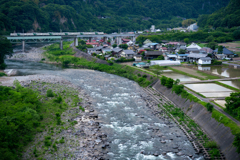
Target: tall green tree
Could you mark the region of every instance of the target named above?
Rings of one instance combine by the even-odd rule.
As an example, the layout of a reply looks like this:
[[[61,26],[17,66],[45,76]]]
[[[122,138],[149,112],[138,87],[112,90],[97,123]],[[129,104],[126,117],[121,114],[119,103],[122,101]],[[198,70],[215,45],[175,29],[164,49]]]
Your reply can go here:
[[[4,59],[6,56],[7,55],[11,56],[13,52],[12,44],[10,42],[6,37],[0,36],[0,49],[1,47],[0,52],[0,69],[5,69],[6,66],[4,62]]]

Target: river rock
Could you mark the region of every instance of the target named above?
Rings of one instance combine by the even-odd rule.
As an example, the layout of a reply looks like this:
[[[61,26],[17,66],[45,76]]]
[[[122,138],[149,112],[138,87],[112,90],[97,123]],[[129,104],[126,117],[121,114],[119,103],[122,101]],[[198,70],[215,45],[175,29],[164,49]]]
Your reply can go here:
[[[14,69],[7,69],[3,71],[9,76],[14,76],[18,75],[18,70]]]

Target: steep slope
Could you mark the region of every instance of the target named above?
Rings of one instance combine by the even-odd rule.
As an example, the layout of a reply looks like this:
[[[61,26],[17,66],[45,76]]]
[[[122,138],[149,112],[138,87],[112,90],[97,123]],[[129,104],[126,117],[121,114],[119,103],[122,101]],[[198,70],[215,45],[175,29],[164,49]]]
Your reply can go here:
[[[96,31],[113,32],[118,31],[118,28],[124,31],[142,30],[150,27],[150,25],[155,24],[157,28],[175,27],[181,25],[182,18],[197,18],[199,14],[206,13],[212,13],[218,9],[227,5],[230,0],[197,0],[193,1],[189,0],[113,0],[21,0],[17,1],[13,0],[0,0],[0,31],[14,31],[19,32],[26,31],[58,31],[61,29],[64,31]]]
[[[198,25],[201,27],[212,27],[216,28],[221,27],[226,27],[231,28],[236,26],[240,26],[240,1],[238,0],[231,0],[228,5],[228,6],[217,11],[210,15],[203,15],[199,17],[198,21]]]

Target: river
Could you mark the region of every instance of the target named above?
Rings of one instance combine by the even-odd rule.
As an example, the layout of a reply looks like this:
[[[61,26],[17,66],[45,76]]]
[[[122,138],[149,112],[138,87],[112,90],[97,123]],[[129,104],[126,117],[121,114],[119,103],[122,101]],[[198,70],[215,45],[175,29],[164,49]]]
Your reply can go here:
[[[57,75],[62,77],[81,87],[92,99],[92,105],[99,114],[99,118],[102,122],[101,125],[102,131],[107,134],[110,145],[109,151],[106,158],[120,160],[144,160],[175,159],[179,160],[184,159],[190,159],[190,155],[194,157],[193,159],[203,159],[202,155],[196,155],[193,147],[185,135],[172,120],[166,117],[160,118],[152,114],[151,110],[148,108],[146,102],[141,98],[148,96],[136,82],[118,76],[96,71],[80,69],[65,69],[52,65],[43,63],[19,61],[6,60],[6,64],[8,65],[8,69],[18,69],[21,75],[36,74],[46,74]],[[163,139],[166,143],[160,143]],[[154,156],[155,154],[159,156]]]

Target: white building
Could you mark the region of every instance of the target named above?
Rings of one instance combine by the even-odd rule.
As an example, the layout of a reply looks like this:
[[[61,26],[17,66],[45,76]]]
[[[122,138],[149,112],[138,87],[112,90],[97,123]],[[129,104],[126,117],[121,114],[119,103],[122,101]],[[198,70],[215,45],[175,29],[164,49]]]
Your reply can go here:
[[[198,64],[200,65],[207,64],[211,64],[211,58],[209,57],[202,57],[198,59]]]
[[[191,31],[195,31],[198,30],[199,26],[198,28],[197,23],[193,23],[195,24],[191,24],[187,29]]]
[[[152,66],[152,65],[167,66],[177,65],[181,65],[180,61],[176,61],[166,60],[152,60],[154,61],[150,61],[150,65]]]
[[[150,32],[156,32],[155,25],[152,25],[150,29]]]
[[[191,45],[187,47],[187,49],[192,48],[197,48],[198,50],[203,49],[201,47],[194,43],[191,44]]]

